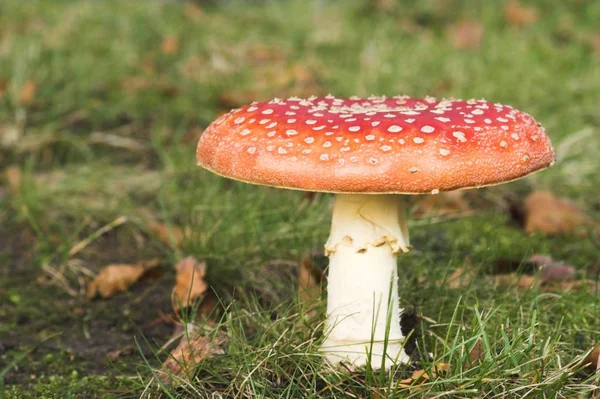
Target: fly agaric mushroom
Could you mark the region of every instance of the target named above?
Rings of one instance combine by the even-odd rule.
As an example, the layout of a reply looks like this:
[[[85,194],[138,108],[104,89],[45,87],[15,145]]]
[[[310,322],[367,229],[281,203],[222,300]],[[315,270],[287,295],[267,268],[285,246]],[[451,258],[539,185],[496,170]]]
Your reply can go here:
[[[398,194],[436,194],[442,191],[489,186],[518,179],[552,165],[555,157],[550,141],[543,128],[530,116],[511,107],[482,100],[439,100],[429,97],[422,99],[400,96],[391,98],[377,97],[344,99],[329,96],[321,98],[292,98],[252,104],[232,111],[218,119],[207,128],[197,145],[198,164],[219,175],[249,183],[292,189],[335,193],[331,231],[325,247],[329,260],[327,319],[327,337],[322,345],[322,350],[328,362],[335,364],[342,361],[354,366],[364,365],[369,361],[375,367],[407,362],[408,358],[403,349],[397,282],[397,253],[410,250],[404,203]]]

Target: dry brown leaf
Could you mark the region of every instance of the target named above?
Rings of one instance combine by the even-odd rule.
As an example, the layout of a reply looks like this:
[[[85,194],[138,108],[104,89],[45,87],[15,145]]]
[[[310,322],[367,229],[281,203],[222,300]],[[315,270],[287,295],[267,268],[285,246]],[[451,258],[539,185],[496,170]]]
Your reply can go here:
[[[315,265],[314,259],[315,253],[310,253],[304,257],[299,266],[298,275],[298,290],[300,299],[305,302],[311,302],[321,297],[321,284],[323,280],[323,270]]]
[[[445,286],[451,289],[455,289],[468,287],[472,283],[476,276],[474,269],[468,265],[465,267],[459,267],[451,274],[445,279]]]
[[[194,22],[198,22],[202,20],[204,18],[205,14],[201,7],[197,4],[193,2],[187,2],[185,3],[184,8],[184,14],[190,19]]]
[[[169,246],[173,248],[180,247],[184,240],[186,234],[182,228],[173,225],[168,226],[164,224],[156,222],[150,222],[146,224],[147,229],[156,234],[160,240]]]
[[[135,264],[114,264],[104,267],[88,285],[86,295],[88,299],[94,299],[98,294],[103,298],[109,298],[116,294],[126,290],[143,276],[145,272],[157,264],[158,260],[154,259],[149,261]]]
[[[19,94],[18,100],[21,105],[27,105],[31,103],[35,98],[36,93],[37,89],[37,84],[32,80],[27,80],[24,84]]]
[[[466,368],[468,369],[476,366],[480,364],[485,358],[485,354],[484,349],[482,343],[480,339],[478,339],[474,346],[471,350],[469,354],[469,358],[467,360]]]
[[[508,274],[500,274],[493,277],[493,280],[496,286],[505,287],[511,286],[515,286],[520,289],[524,289],[525,290],[533,288],[537,285],[538,280],[536,280],[535,276],[518,274],[516,273],[512,273]]]
[[[600,32],[597,32],[597,33],[590,37],[589,40],[591,46],[595,54],[600,56]]]
[[[0,79],[0,99],[4,96],[7,90],[8,86],[8,85],[7,81]]]
[[[588,354],[584,360],[584,364],[589,371],[593,372],[600,371],[600,345],[599,345],[595,347],[595,349],[589,354]]]
[[[124,356],[134,353],[134,347],[131,345],[127,345],[127,346],[111,351],[107,353],[107,358],[111,361],[117,361],[121,356],[126,355]]]
[[[528,262],[532,263],[538,266],[540,270],[540,284],[547,284],[557,282],[561,282],[570,281],[575,279],[576,271],[574,267],[558,261],[553,260],[551,257],[543,255],[534,255],[528,259]]]
[[[8,184],[8,189],[12,195],[17,195],[20,190],[22,179],[22,174],[21,169],[17,166],[13,165],[7,167],[4,172],[6,180]]]
[[[538,21],[539,17],[538,9],[530,6],[526,6],[515,0],[514,0],[507,3],[504,8],[504,12],[505,20],[510,24],[516,26],[523,26],[530,25]]]
[[[450,27],[448,33],[451,39],[454,48],[461,49],[479,49],[482,45],[484,34],[484,27],[480,22],[473,20],[463,20]]]
[[[430,378],[435,379],[441,374],[449,370],[449,365],[445,363],[438,363],[428,372],[422,369],[416,370],[413,373],[411,377],[404,379],[399,381],[398,386],[404,388],[414,388],[421,384],[428,382]]]
[[[219,335],[212,338],[205,335],[200,332],[192,332],[183,335],[178,345],[171,353],[169,357],[163,364],[163,369],[164,373],[161,373],[159,377],[164,383],[176,383],[180,378],[188,382],[193,376],[194,366],[200,363],[204,360],[216,354],[223,354],[224,352],[221,346],[227,341],[226,337]]]
[[[203,296],[208,289],[208,285],[204,280],[206,273],[206,262],[198,262],[194,257],[187,257],[179,262],[175,267],[176,271],[176,282],[171,295],[172,306],[176,313],[182,308],[190,306],[194,300]]]
[[[435,215],[435,216],[465,213],[471,212],[472,210],[465,196],[466,190],[454,191],[444,192],[437,195],[424,196],[423,200],[419,202],[412,212],[415,217],[421,217],[427,215]]]
[[[531,233],[538,232],[550,235],[563,234],[571,232],[577,228],[588,224],[588,217],[583,210],[570,200],[556,197],[552,193],[543,191],[538,191],[530,194],[525,200],[525,223],[524,228],[526,232]]]
[[[285,55],[281,51],[275,47],[263,45],[259,45],[250,49],[248,55],[249,60],[253,65],[266,64],[264,63],[284,61]]]
[[[173,55],[177,53],[179,49],[179,40],[177,36],[173,35],[168,35],[163,38],[161,45],[161,50],[163,54],[168,55]]]

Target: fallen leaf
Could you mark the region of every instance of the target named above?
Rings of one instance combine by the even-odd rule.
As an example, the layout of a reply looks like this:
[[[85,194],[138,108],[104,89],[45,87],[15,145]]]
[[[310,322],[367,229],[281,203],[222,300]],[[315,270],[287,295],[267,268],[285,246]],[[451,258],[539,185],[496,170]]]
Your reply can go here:
[[[469,203],[465,197],[466,190],[460,190],[456,191],[443,192],[437,195],[424,196],[423,200],[418,202],[412,212],[415,217],[448,215],[470,213],[472,210]]]
[[[175,267],[176,271],[176,282],[171,295],[171,300],[174,311],[177,312],[182,308],[192,305],[194,300],[203,296],[208,289],[208,285],[204,280],[207,266],[205,262],[198,262],[194,257],[187,257],[179,262]]]
[[[114,264],[104,267],[88,285],[86,295],[88,299],[94,299],[98,294],[103,298],[108,298],[126,290],[140,279],[146,271],[155,266],[159,262],[155,259],[135,264]]]
[[[436,379],[440,374],[449,371],[449,365],[445,363],[438,363],[431,368],[428,372],[426,370],[422,369],[415,370],[410,377],[399,381],[398,386],[404,388],[413,388],[421,384],[425,383],[431,379]]]
[[[450,289],[454,289],[463,288],[470,286],[476,276],[476,272],[469,258],[467,258],[462,266],[455,269],[451,274],[446,276],[440,280],[436,282],[436,286],[441,287],[446,287]]]
[[[299,266],[298,273],[298,291],[300,299],[304,302],[310,303],[320,298],[321,296],[322,290],[321,286],[324,279],[324,269],[328,263],[323,251],[315,250],[305,255]]]
[[[121,356],[125,355],[129,355],[133,353],[134,353],[134,347],[131,345],[127,345],[127,346],[111,351],[107,353],[107,358],[111,361],[117,361]]]
[[[284,60],[285,58],[284,54],[277,48],[275,47],[263,45],[260,45],[253,47],[249,50],[248,55],[249,61],[254,65],[258,65],[271,62],[275,62]]]
[[[569,233],[580,227],[588,224],[588,218],[584,211],[573,202],[567,199],[555,197],[552,193],[543,191],[538,191],[530,194],[524,201],[525,209],[525,221],[524,228],[526,232],[531,233],[537,232],[549,235],[555,235]]]
[[[539,267],[540,273],[540,284],[546,284],[556,282],[575,280],[576,269],[574,267],[558,261],[553,260],[551,257],[543,255],[534,255],[528,259],[528,262],[535,264]]]
[[[193,2],[186,2],[184,8],[184,13],[188,18],[194,22],[198,22],[204,18],[205,14],[201,7],[197,4]]]
[[[455,269],[453,273],[448,276],[445,280],[446,283],[445,286],[451,289],[455,289],[468,287],[473,281],[476,275],[475,271],[471,268],[467,267],[467,268],[460,267]]]
[[[216,354],[223,354],[222,345],[228,340],[224,335],[217,334],[213,337],[209,337],[199,331],[192,331],[183,335],[178,345],[170,354],[169,358],[164,362],[162,367],[163,371],[158,377],[165,383],[176,383],[181,380],[188,381],[193,377],[195,366],[204,360],[211,357]]]
[[[497,286],[504,287],[515,286],[520,289],[530,289],[535,287],[537,282],[535,276],[513,273],[509,274],[503,274],[497,275],[493,277],[494,284]]]
[[[36,94],[37,88],[36,83],[32,80],[27,80],[24,84],[19,94],[18,100],[21,105],[27,105],[31,103],[34,99]]]
[[[600,32],[598,32],[589,38],[589,42],[595,54],[600,56]]]
[[[453,46],[458,49],[479,49],[482,45],[484,34],[484,27],[480,22],[473,20],[463,20],[450,27],[448,32]]]
[[[21,169],[17,166],[13,165],[7,167],[4,172],[6,180],[8,184],[8,188],[13,196],[18,194],[20,190],[22,179],[22,174]]]
[[[150,222],[146,224],[147,229],[156,234],[160,240],[172,248],[176,248],[180,247],[184,240],[186,236],[186,234],[182,228],[176,226],[170,225],[168,226],[164,224],[156,222]]]
[[[594,350],[587,355],[583,363],[589,371],[593,372],[600,371],[600,345],[599,345],[594,348]]]
[[[179,40],[177,36],[173,35],[168,35],[163,38],[161,45],[161,50],[163,54],[168,55],[172,55],[177,53],[179,49]]]
[[[482,343],[480,339],[478,339],[473,347],[469,353],[469,356],[467,360],[466,368],[468,369],[476,366],[480,364],[485,358],[485,354],[484,349]]]
[[[525,6],[519,2],[514,0],[507,3],[504,8],[504,12],[505,20],[510,24],[516,26],[524,26],[532,24],[538,21],[539,17],[538,9],[530,6]]]

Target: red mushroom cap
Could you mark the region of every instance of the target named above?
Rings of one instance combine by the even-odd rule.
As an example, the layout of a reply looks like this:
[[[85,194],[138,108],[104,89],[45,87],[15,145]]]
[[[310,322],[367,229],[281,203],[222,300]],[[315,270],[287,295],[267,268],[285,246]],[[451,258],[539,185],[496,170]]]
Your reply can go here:
[[[417,194],[491,185],[517,179],[552,165],[554,161],[553,149],[544,129],[529,115],[511,107],[482,100],[439,100],[429,97],[421,99],[402,96],[390,98],[378,97],[344,99],[329,96],[321,98],[292,98],[252,104],[232,111],[213,122],[202,135],[197,148],[197,163],[217,174],[245,182],[300,190],[346,193],[394,193]]]

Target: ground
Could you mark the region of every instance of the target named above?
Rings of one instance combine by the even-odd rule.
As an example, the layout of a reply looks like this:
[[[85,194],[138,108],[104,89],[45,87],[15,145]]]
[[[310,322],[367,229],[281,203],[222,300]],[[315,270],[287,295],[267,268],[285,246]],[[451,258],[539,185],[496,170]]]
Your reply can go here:
[[[583,370],[577,361],[600,340],[599,297],[593,289],[548,290],[497,286],[491,278],[501,258],[520,264],[532,254],[544,254],[576,267],[578,280],[598,280],[599,235],[593,229],[560,235],[527,234],[510,215],[508,198],[518,204],[532,191],[546,190],[573,201],[595,225],[600,207],[598,159],[600,148],[600,2],[565,2],[391,1],[169,2],[3,1],[0,22],[0,384],[6,398],[71,397],[207,396],[216,391],[226,397],[445,396],[567,397],[586,396],[598,383],[597,376]],[[545,126],[557,152],[557,165],[525,180],[466,194],[468,211],[437,216],[425,212],[410,221],[413,250],[399,259],[401,303],[418,314],[417,346],[424,355],[422,367],[445,363],[449,370],[411,389],[399,386],[397,378],[377,372],[329,373],[318,356],[324,307],[318,299],[308,304],[296,295],[296,266],[308,251],[321,249],[329,231],[331,195],[321,193],[310,199],[302,193],[231,182],[197,168],[194,157],[196,142],[205,127],[222,112],[254,100],[329,93],[340,96],[397,95],[479,98],[510,104],[531,114]],[[223,353],[196,365],[195,378],[177,387],[159,384],[154,377],[168,354],[161,349],[177,327],[169,320],[175,263],[187,255],[207,262],[209,284],[227,308],[211,326],[229,337]],[[157,258],[156,272],[111,299],[86,299],[85,285],[105,264],[137,262]],[[453,287],[443,280],[468,263],[477,277],[465,286]],[[185,234],[183,240],[171,243],[150,227],[153,223]],[[464,366],[476,344],[483,354],[477,366]],[[317,309],[309,323],[304,317],[310,305]]]

